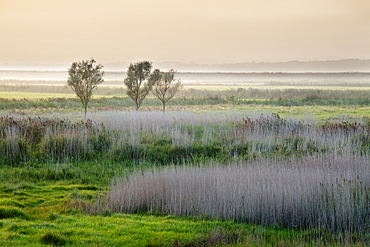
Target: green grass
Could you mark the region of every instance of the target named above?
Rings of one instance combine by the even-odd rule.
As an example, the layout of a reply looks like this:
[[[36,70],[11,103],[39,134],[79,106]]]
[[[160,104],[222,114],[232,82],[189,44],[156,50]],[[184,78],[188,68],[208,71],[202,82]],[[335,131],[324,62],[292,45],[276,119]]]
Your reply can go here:
[[[17,100],[27,99],[31,101],[32,100],[41,100],[57,98],[73,99],[77,98],[74,92],[66,93],[62,93],[42,92],[24,92],[12,91],[10,92],[0,92],[0,98],[2,99]],[[107,98],[114,97],[119,97],[123,95],[121,94],[110,94],[108,95],[96,94],[95,93],[94,98],[109,97]]]
[[[267,114],[276,113],[280,115],[281,117],[286,118],[296,119],[302,121],[314,121],[319,124],[323,124],[327,121],[339,121],[349,119],[357,120],[359,119],[368,117],[370,113],[370,106],[317,106],[293,106],[289,107],[281,106],[250,104],[252,105],[221,105],[200,107],[196,110],[203,111],[210,111],[222,114],[226,111],[232,111],[245,114],[252,113],[261,112]]]
[[[342,246],[342,242],[356,243],[355,236],[344,241],[341,236],[322,231],[318,232],[314,230],[304,231],[274,227],[266,227],[215,220],[207,220],[203,218],[181,218],[169,216],[113,214],[109,212],[99,215],[90,215],[74,209],[70,205],[89,201],[100,192],[93,187],[84,185],[60,185],[48,182],[40,185],[24,184],[9,188],[5,186],[1,188],[2,197],[8,198],[7,201],[14,201],[23,206],[0,206],[0,212],[7,211],[10,216],[0,218],[0,246],[43,246],[47,244],[71,246],[216,246],[243,246],[247,244],[255,246]],[[366,246],[360,242],[351,246]]]
[[[294,117],[302,120],[308,116],[314,116],[319,122],[331,118],[340,118],[344,116],[353,117],[365,117],[369,115],[370,100],[368,87],[358,88],[350,87],[346,88],[333,86],[329,88],[296,86],[292,88],[280,86],[276,87],[247,87],[229,88],[221,90],[212,86],[208,86],[202,89],[190,88],[180,91],[167,105],[167,111],[187,110],[192,111],[223,111],[227,110],[248,111],[275,112],[284,117]],[[69,87],[56,86],[34,87],[22,85],[6,86],[0,87],[0,110],[5,114],[38,115],[57,113],[64,117],[69,116],[78,117],[76,113],[81,112],[79,119],[83,117],[81,104]],[[117,111],[133,111],[135,107],[133,101],[126,96],[123,88],[103,88],[97,90],[88,106],[88,112]],[[149,95],[139,111],[161,111],[161,104],[154,96]]]
[[[275,228],[265,228],[257,226],[240,224],[222,221],[210,221],[199,219],[176,218],[171,216],[156,216],[115,214],[107,216],[90,216],[78,213],[66,215],[51,213],[44,219],[37,219],[30,221],[21,221],[17,219],[2,220],[2,227],[0,233],[0,245],[11,246],[45,246],[42,244],[48,244],[72,246],[228,246],[246,246],[242,242],[251,246],[329,246],[341,246],[335,244],[335,237],[323,232],[312,232],[291,230]]]
[[[102,160],[97,160],[91,162],[26,164],[16,167],[1,166],[0,189],[0,214],[5,211],[6,217],[0,217],[0,246],[45,246],[48,242],[55,245],[76,246],[245,246],[365,246],[368,237],[356,234],[348,235],[337,234],[326,231],[289,229],[276,226],[266,227],[248,224],[235,223],[230,221],[210,220],[206,217],[181,217],[154,215],[147,213],[129,215],[125,214],[114,214],[108,211],[97,214],[86,213],[83,209],[104,196],[113,177],[119,177],[128,175],[135,169],[147,169],[153,166],[149,163],[141,163],[134,166],[118,162],[114,163]]]
[[[364,83],[364,86],[335,86],[322,85],[310,86],[295,84],[297,85],[245,85],[241,83],[239,84],[216,84],[218,85],[212,84],[209,85],[205,84],[184,84],[184,88],[186,89],[209,90],[222,91],[231,89],[236,90],[240,88],[247,90],[251,88],[255,89],[266,90],[278,90],[295,89],[318,90],[316,89],[325,90],[339,90],[343,91],[348,90],[370,90],[370,87]]]
[[[76,98],[75,94],[73,92],[69,94],[70,93],[48,93],[28,92],[16,92],[12,91],[14,92],[0,92],[0,98],[5,99],[13,99],[18,100],[22,99],[35,100],[45,99],[52,98],[65,98],[67,99],[72,98]]]
[[[182,111],[186,110],[193,111],[216,111],[225,112],[225,110],[242,111],[274,112],[278,113],[284,117],[290,117],[302,119],[308,116],[313,116],[320,121],[333,117],[347,116],[352,117],[364,117],[369,116],[370,110],[370,104],[365,103],[361,104],[354,104],[362,99],[356,99],[352,102],[350,101],[341,103],[335,102],[324,102],[326,101],[307,103],[299,101],[290,102],[290,105],[286,100],[280,104],[278,100],[260,99],[253,99],[234,102],[230,102],[225,99],[188,99],[186,100],[178,98],[170,101],[167,107],[167,111]],[[75,116],[75,112],[81,112],[81,119],[83,117],[81,104],[77,98],[46,98],[44,99],[36,99],[0,100],[0,110],[6,114],[39,115],[58,112],[63,117],[69,113]],[[134,111],[134,104],[130,99],[121,97],[94,97],[87,108],[89,113],[108,111]],[[140,109],[140,111],[161,111],[161,104],[152,98],[148,98]]]
[[[268,105],[260,104],[240,105],[224,104],[216,104],[212,105],[197,105],[189,106],[169,105],[166,107],[168,112],[185,111],[189,111],[203,113],[212,113],[224,115],[227,112],[234,112],[241,115],[246,115],[250,113],[262,113],[269,114],[274,112],[279,114],[284,118],[291,118],[301,120],[314,120],[318,123],[323,123],[328,120],[333,119],[333,120],[348,119],[348,118],[353,119],[365,118],[370,116],[370,106],[357,106],[353,105],[349,106],[293,106],[290,107]],[[59,118],[65,118],[77,121],[83,119],[83,110],[76,99],[75,108],[44,108],[42,107],[26,109],[18,109],[14,108],[7,110],[0,111],[4,114],[8,115],[11,114],[25,116],[35,116],[48,117],[55,116],[56,111]],[[88,107],[88,118],[94,118],[107,111],[135,111],[134,106],[120,107],[111,107],[107,106],[103,108],[95,107]],[[151,111],[160,111],[162,106],[144,106],[139,109],[140,112]]]
[[[71,246],[213,246],[217,245],[222,246],[244,246],[248,243],[252,246],[276,246],[277,243],[284,246],[324,246],[328,243],[332,246],[339,246],[343,241],[340,236],[323,231],[301,231],[276,227],[265,227],[236,223],[230,221],[208,220],[204,218],[186,218],[145,214],[128,215],[124,214],[113,214],[108,211],[98,215],[90,215],[79,210],[83,204],[90,204],[105,193],[107,183],[105,179],[100,178],[94,170],[100,169],[104,166],[97,163],[86,163],[81,166],[77,163],[69,165],[79,169],[82,176],[92,179],[97,178],[95,184],[77,183],[81,176],[76,173],[74,178],[67,179],[47,177],[37,179],[37,172],[47,169],[48,165],[57,170],[57,164],[45,164],[30,172],[30,167],[21,167],[17,169],[2,167],[1,170],[3,174],[0,190],[0,246],[43,246],[49,244]],[[123,164],[111,164],[110,169],[118,171]],[[355,239],[347,239],[346,241],[355,243]],[[24,177],[21,183],[17,175]],[[112,177],[112,174],[106,174],[105,178]],[[358,243],[356,246],[365,246]]]

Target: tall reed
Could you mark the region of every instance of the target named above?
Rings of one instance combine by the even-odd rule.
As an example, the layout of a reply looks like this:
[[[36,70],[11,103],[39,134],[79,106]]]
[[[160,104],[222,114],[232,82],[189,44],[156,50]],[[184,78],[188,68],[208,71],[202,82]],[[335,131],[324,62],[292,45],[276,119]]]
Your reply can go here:
[[[296,121],[283,119],[277,114],[257,116],[251,113],[244,117],[232,112],[226,114],[179,112],[170,113],[154,112],[129,112],[117,113],[105,113],[92,120],[75,122],[53,118],[17,118],[6,116],[0,118],[0,154],[8,158],[0,163],[17,163],[28,160],[33,157],[38,159],[44,157],[59,161],[65,159],[88,159],[95,158],[97,154],[108,159],[130,161],[134,159],[144,160],[162,164],[192,160],[200,158],[215,158],[224,160],[242,157],[246,159],[267,156],[281,155],[286,156],[296,155],[301,156],[309,154],[344,154],[354,152],[365,154],[370,152],[370,131],[368,126],[354,122],[328,123],[322,126],[317,126]],[[9,146],[14,146],[10,153]],[[17,157],[18,161],[12,161]]]
[[[354,155],[336,156],[307,156],[302,158],[282,159],[264,158],[250,162],[236,161],[226,165],[218,164],[195,166],[169,167],[142,172],[136,172],[128,178],[119,178],[114,181],[108,194],[106,205],[101,207],[106,207],[115,212],[133,213],[143,211],[157,212],[180,216],[202,216],[270,225],[276,224],[287,227],[328,229],[338,231],[364,231],[370,228],[370,176],[370,165],[369,156],[360,156]]]
[[[126,112],[124,113],[106,113],[96,120],[101,119],[107,127],[120,132],[119,139],[126,145],[138,147],[143,144],[163,145],[165,143],[174,146],[188,147],[196,145],[215,145],[221,148],[225,156],[230,157],[244,155],[251,157],[269,154],[279,154],[288,155],[295,154],[302,155],[316,153],[344,153],[356,151],[368,152],[369,148],[370,133],[369,128],[361,124],[345,122],[336,124],[329,123],[323,126],[315,126],[315,122],[309,124],[293,120],[286,120],[275,114],[258,115],[251,113],[244,117],[236,112],[223,115],[211,113],[203,114],[187,112],[177,112],[164,115],[160,112],[139,113],[135,112]]]
[[[89,155],[106,152],[110,149],[113,141],[113,135],[101,124],[94,123],[90,120],[75,122],[59,119],[29,118],[17,118],[6,116],[0,117],[0,164],[15,165],[35,159],[38,161],[48,159],[52,161],[59,161],[69,159],[86,159]]]

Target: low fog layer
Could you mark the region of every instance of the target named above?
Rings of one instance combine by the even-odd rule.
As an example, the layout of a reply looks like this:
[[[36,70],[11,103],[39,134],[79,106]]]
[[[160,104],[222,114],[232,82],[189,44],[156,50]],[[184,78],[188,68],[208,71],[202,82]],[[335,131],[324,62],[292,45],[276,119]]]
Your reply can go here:
[[[194,63],[196,62],[187,63],[171,61],[163,62],[153,62],[153,66],[162,70],[174,69],[179,72],[370,72],[370,60],[350,59],[342,59],[344,60],[320,61],[303,61],[271,62],[259,62],[231,63],[222,63],[218,64],[214,63],[206,64]],[[0,71],[8,70],[37,71],[66,71],[71,64],[53,64],[31,63],[0,63]],[[104,66],[104,70],[106,71],[125,72],[130,63],[131,62],[101,62]]]

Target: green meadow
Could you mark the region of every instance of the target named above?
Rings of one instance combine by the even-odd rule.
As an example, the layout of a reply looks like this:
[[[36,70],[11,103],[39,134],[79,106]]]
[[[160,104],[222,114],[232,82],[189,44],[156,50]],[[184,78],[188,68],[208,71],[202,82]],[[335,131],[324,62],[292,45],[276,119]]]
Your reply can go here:
[[[161,113],[161,105],[152,95],[147,98],[138,112],[121,87],[102,87],[97,90],[88,107],[88,119],[84,120],[81,104],[68,87],[60,86],[1,85],[0,90],[0,246],[368,246],[370,239],[370,180],[368,175],[370,171],[370,89],[366,87],[345,87],[341,85],[326,87],[296,85],[269,87],[231,87],[198,85],[185,87],[168,104],[166,114]]]
[[[161,246],[243,246],[247,244],[251,246],[276,246],[276,244],[286,246],[340,246],[344,242],[354,242],[352,246],[366,246],[360,244],[348,237],[343,238],[340,234],[331,234],[326,231],[285,229],[276,225],[268,227],[222,220],[211,220],[204,217],[178,217],[149,213],[126,214],[107,212],[93,214],[84,212],[79,204],[93,201],[106,194],[107,186],[104,182],[84,181],[99,176],[103,179],[96,169],[110,169],[123,172],[120,164],[105,166],[104,161],[81,164],[47,164],[37,167],[2,168],[3,173],[1,190],[0,211],[0,246],[7,246]],[[70,174],[65,174],[68,168]],[[113,175],[109,174],[106,179]]]

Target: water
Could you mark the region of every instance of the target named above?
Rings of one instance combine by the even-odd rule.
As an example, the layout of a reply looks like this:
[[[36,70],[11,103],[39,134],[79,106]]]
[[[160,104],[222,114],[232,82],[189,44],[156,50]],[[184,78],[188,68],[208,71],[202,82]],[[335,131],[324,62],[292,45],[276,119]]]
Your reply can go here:
[[[353,86],[366,87],[370,87],[370,73],[192,73],[178,72],[175,78],[181,80],[184,85],[215,85],[246,86],[250,85],[281,86],[307,85],[308,86],[344,86],[349,87]],[[68,77],[67,71],[45,71],[35,70],[31,71],[23,70],[0,70],[0,84],[29,84],[40,85],[44,84],[55,85],[65,85]],[[122,85],[125,77],[125,72],[121,71],[106,71],[104,78],[104,85]]]
[[[38,81],[67,81],[68,76],[68,72],[66,71],[42,71],[36,70],[32,71],[24,70],[0,70],[0,80],[15,80]],[[109,81],[116,80],[124,80],[121,78],[124,78],[125,74],[124,72],[107,72],[106,71],[104,79]]]

